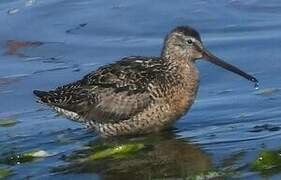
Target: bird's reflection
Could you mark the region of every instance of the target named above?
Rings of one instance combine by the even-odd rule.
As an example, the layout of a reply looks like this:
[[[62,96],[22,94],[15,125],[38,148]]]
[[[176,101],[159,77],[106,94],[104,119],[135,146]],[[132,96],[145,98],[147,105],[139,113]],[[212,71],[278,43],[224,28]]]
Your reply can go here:
[[[55,173],[96,173],[104,179],[144,179],[167,178],[183,178],[192,176],[201,172],[205,172],[211,169],[211,161],[210,157],[200,149],[201,148],[191,143],[186,139],[177,138],[172,132],[164,132],[166,133],[153,134],[141,137],[128,139],[128,138],[116,138],[109,140],[102,139],[94,141],[87,145],[88,148],[82,149],[75,152],[63,159],[69,162],[69,164],[65,166],[54,168]],[[114,156],[110,151],[105,150],[111,147],[125,147],[128,145],[136,145],[136,148],[131,152],[126,151],[125,155],[120,156],[120,154]],[[98,153],[103,155],[103,159],[92,154],[98,152],[105,152],[109,152],[108,158],[104,153]],[[106,149],[103,151],[100,149]]]

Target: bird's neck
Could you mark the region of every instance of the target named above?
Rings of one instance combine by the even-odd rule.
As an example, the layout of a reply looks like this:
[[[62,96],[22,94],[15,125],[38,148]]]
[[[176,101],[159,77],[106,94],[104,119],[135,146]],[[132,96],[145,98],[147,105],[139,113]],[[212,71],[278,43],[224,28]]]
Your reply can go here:
[[[161,57],[167,64],[176,65],[185,65],[187,64],[194,65],[194,61],[192,61],[190,54],[185,51],[183,51],[180,47],[168,44],[164,46],[161,53]]]
[[[182,50],[177,48],[177,46],[164,46],[164,47],[161,54],[161,58],[168,68],[169,72],[169,74],[172,74],[172,76],[177,77],[177,82],[184,85],[186,87],[193,86],[193,81],[195,85],[199,80],[198,71],[196,67],[195,63],[191,58],[191,56],[187,53],[182,53]]]

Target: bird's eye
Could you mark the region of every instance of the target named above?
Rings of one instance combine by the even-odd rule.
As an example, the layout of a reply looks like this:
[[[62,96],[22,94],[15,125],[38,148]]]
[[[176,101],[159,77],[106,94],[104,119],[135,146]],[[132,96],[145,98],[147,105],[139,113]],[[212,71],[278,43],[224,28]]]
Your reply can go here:
[[[194,43],[193,42],[190,38],[188,41],[187,39],[187,43],[190,45]]]

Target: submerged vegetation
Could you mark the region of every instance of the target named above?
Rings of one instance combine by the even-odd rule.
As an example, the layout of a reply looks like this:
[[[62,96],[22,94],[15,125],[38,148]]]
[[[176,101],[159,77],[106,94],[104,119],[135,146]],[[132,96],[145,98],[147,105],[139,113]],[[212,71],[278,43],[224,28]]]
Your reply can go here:
[[[0,162],[2,164],[12,165],[24,163],[30,162],[37,158],[43,158],[51,155],[45,151],[41,150],[33,150],[35,151],[30,151],[22,153],[18,153],[12,152],[5,154],[1,155]]]
[[[130,143],[132,144],[128,144],[111,147],[108,148],[94,153],[95,154],[90,155],[88,159],[91,160],[95,160],[112,157],[113,158],[120,158],[124,157],[124,158],[129,155],[138,151],[144,148],[144,145],[139,143]]]
[[[259,172],[263,175],[267,175],[266,176],[274,174],[279,173],[281,172],[281,150],[263,150],[259,155],[257,159],[252,163],[251,167],[253,171],[255,171]]]
[[[233,169],[231,169],[232,164],[227,167],[226,169],[213,167],[208,155],[195,145],[190,144],[182,140],[172,139],[174,137],[154,135],[139,139],[121,141],[104,142],[106,141],[94,142],[92,144],[88,144],[82,148],[63,158],[63,159],[67,164],[52,168],[51,172],[60,174],[75,173],[97,173],[106,178],[122,177],[131,178],[139,177],[140,179],[155,178],[181,178],[193,180],[208,179],[223,179],[234,175]],[[236,159],[234,160],[228,160],[233,164]]]
[[[0,126],[4,127],[8,127],[16,125],[17,121],[15,119],[9,118],[5,118],[7,119],[0,119]]]
[[[0,166],[0,179],[4,179],[9,176],[12,175],[12,170],[11,169],[2,167],[2,169]]]

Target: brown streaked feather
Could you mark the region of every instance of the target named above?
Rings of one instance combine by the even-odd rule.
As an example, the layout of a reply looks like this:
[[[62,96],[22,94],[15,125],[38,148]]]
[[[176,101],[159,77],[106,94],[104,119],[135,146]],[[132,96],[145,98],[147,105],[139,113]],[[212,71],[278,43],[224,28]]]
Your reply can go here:
[[[159,59],[154,58],[134,57],[129,57],[121,60],[114,64],[104,66],[85,76],[82,80],[59,87],[56,90],[47,92],[37,91],[33,92],[39,97],[41,101],[51,106],[60,108],[69,111],[74,112],[86,120],[92,120],[99,123],[116,122],[128,119],[153,103],[153,99],[148,91],[149,83],[154,80],[159,73],[155,67],[155,66],[159,65]]]
[[[100,94],[99,99],[95,104],[88,106],[87,110],[85,110],[83,116],[88,120],[93,120],[93,119],[97,122],[103,123],[108,122],[117,122],[123,120],[129,119],[132,116],[141,111],[148,106],[154,101],[152,99],[148,94],[144,93],[135,93],[128,96],[126,91],[118,92],[116,92],[112,89],[108,89],[107,92],[103,91],[104,94]],[[143,101],[139,101],[140,97]]]

